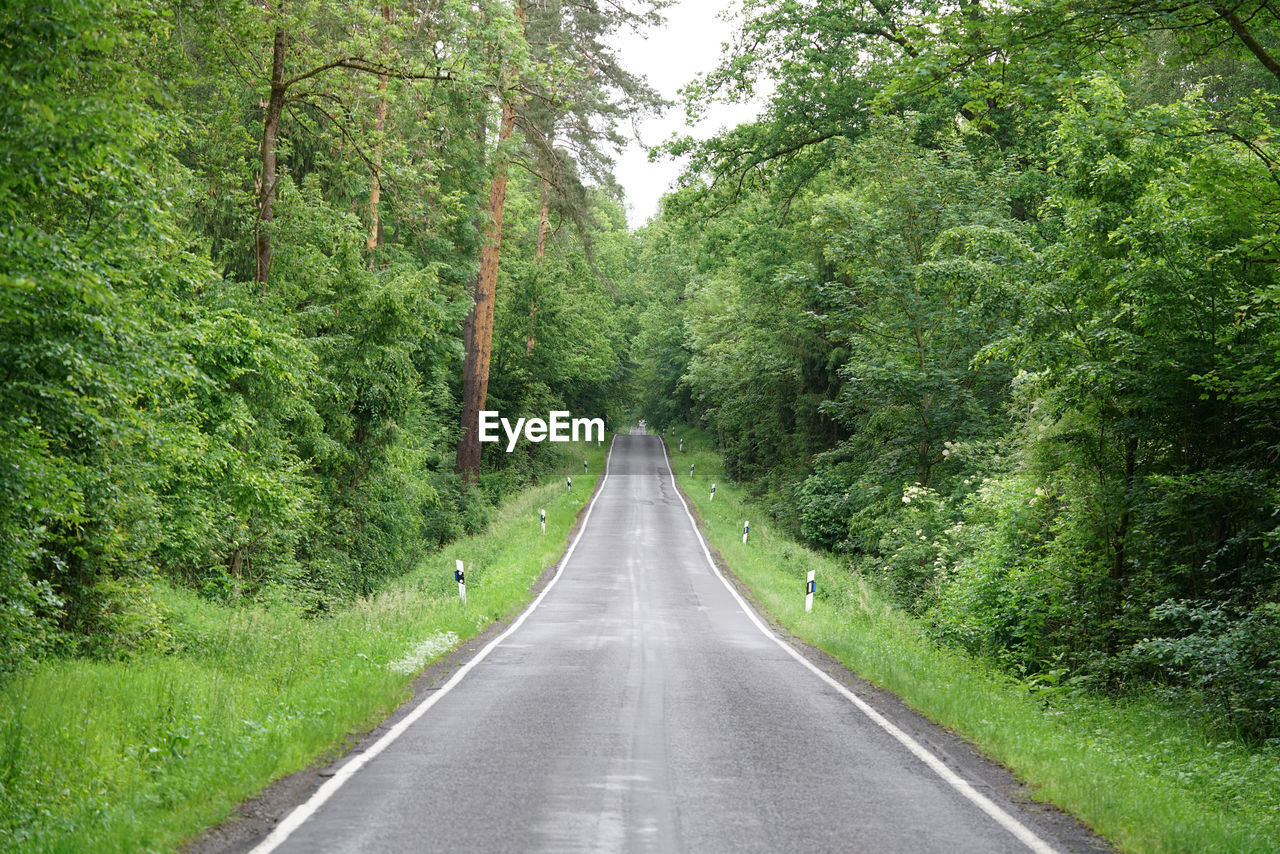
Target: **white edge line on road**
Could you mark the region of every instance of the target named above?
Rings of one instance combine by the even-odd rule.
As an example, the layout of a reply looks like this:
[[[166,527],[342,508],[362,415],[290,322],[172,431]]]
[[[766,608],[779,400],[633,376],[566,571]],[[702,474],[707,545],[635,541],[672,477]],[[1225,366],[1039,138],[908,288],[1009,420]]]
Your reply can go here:
[[[1058,854],[1051,846],[1002,808],[977,790],[917,741],[878,712],[857,695],[807,659],[794,647],[771,630],[760,618],[723,574],[711,556],[708,546],[680,490],[663,441],[664,458],[674,487],[696,536],[709,566],[759,630],[800,663],[811,671],[846,698],[876,724],[918,758],[953,788],[1037,854]]]
[[[265,839],[251,850],[249,854],[269,854],[283,843],[354,775],[366,764],[389,746],[456,685],[497,646],[518,629],[555,585],[585,532],[593,509],[608,480],[609,461],[614,445],[613,439],[606,457],[604,476],[589,505],[578,533],[558,563],[555,574],[540,593],[507,629],[491,641],[455,672],[452,677],[418,704],[412,711],[392,727],[366,750],[346,763],[305,802],[297,807],[275,826]]]

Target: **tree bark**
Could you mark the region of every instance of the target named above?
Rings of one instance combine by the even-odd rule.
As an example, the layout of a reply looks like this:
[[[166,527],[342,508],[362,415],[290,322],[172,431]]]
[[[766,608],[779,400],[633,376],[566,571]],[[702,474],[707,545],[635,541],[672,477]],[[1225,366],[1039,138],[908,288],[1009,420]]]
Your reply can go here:
[[[535,316],[537,309],[535,301],[531,300],[529,312],[528,316],[529,320],[529,327],[526,339],[526,356],[531,356],[534,351],[536,345],[535,330]]]
[[[255,226],[256,260],[256,281],[263,284],[267,281],[271,263],[271,224],[273,220],[275,195],[277,179],[277,142],[287,88],[284,77],[284,69],[288,38],[283,29],[278,29],[274,34],[271,84],[265,117],[262,150],[262,171],[259,189],[258,214]]]
[[[367,248],[371,254],[377,249],[381,242],[380,199],[380,177],[382,165],[382,137],[385,130],[387,111],[386,91],[388,86],[389,74],[379,74],[379,97],[375,113],[375,123],[376,145],[370,168],[371,174],[371,186],[369,200],[370,232],[367,241]],[[381,11],[385,22],[390,23],[391,19],[390,7],[384,4]],[[371,256],[369,264],[373,269],[373,260]],[[383,48],[386,51],[386,41],[384,37]]]
[[[513,134],[516,116],[513,91],[503,99],[498,141],[499,153],[490,187],[486,236],[481,252],[480,270],[476,283],[473,305],[465,322],[464,337],[463,403],[461,417],[461,429],[456,458],[456,468],[465,485],[479,480],[481,454],[478,420],[487,398],[497,280],[508,177],[508,161],[501,155],[501,145]],[[516,16],[522,29],[525,23],[524,3],[518,1],[515,5]]]
[[[497,279],[508,176],[508,163],[501,158],[496,164],[490,187],[486,237],[481,253],[480,273],[477,279],[473,305],[467,319],[464,334],[465,355],[463,381],[462,433],[458,444],[456,468],[466,484],[478,480],[481,454],[478,429],[479,413],[484,407],[487,396]],[[514,129],[515,108],[508,100],[503,103],[498,145],[510,137]]]
[[[537,265],[541,266],[545,253],[546,241],[549,229],[550,188],[545,178],[543,178],[539,225],[535,258]]]
[[[538,232],[535,261],[538,267],[542,266],[545,254],[546,242],[549,230],[550,186],[545,176],[542,180],[542,190]],[[535,315],[537,310],[536,303],[531,299],[528,317],[528,330],[526,338],[526,356],[531,356],[536,346],[536,324]]]

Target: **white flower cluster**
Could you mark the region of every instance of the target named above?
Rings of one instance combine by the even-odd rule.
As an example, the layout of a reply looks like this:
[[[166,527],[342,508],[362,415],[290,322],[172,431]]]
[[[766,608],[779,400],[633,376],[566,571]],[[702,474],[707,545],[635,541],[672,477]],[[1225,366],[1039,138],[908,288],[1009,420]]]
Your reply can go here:
[[[427,661],[450,649],[458,643],[458,636],[452,632],[443,632],[427,638],[410,649],[404,657],[387,665],[388,669],[399,673],[411,675],[421,671]]]
[[[916,485],[911,485],[903,489],[902,503],[910,505],[913,500],[924,498],[934,491],[930,489]]]

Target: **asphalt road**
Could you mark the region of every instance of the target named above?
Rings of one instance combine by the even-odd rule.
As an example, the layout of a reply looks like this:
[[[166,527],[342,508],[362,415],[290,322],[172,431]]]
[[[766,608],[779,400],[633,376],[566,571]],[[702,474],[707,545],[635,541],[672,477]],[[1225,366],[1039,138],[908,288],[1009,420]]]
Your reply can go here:
[[[260,851],[303,852],[680,852],[1020,852],[1061,848],[1035,819],[989,792],[974,799],[878,724],[832,682],[823,679],[764,632],[712,567],[674,486],[658,437],[617,437],[604,482],[574,550],[534,610],[422,713],[350,776],[340,773],[319,795],[328,799],[302,807]]]

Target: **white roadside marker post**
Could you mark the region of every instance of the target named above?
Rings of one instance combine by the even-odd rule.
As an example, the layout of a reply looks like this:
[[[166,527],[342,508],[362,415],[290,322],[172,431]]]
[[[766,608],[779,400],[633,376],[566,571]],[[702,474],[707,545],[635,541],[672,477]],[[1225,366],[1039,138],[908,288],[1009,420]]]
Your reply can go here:
[[[546,531],[546,513],[545,509],[540,509],[540,516],[541,530],[544,535]]]
[[[805,610],[807,613],[812,611],[813,600],[816,589],[815,570],[809,570],[806,585]]]
[[[588,472],[588,464],[587,460],[584,459],[583,463],[584,471],[584,477],[586,477]]]
[[[566,487],[567,491],[571,491],[572,487],[572,481],[571,476],[566,476]]]
[[[682,436],[679,441],[679,448],[680,452],[684,452],[683,451],[684,440]]]
[[[464,564],[461,559],[456,560],[455,579],[458,584],[461,602],[466,605],[466,584],[465,579]]]
[[[744,521],[744,525],[742,537],[742,543],[745,544],[748,542],[749,530],[749,519],[748,521]]]
[[[716,485],[714,482],[711,487],[710,498],[709,500],[713,501],[716,493]]]
[[[692,463],[690,465],[690,476],[691,478],[694,474],[694,470],[696,464]]]

